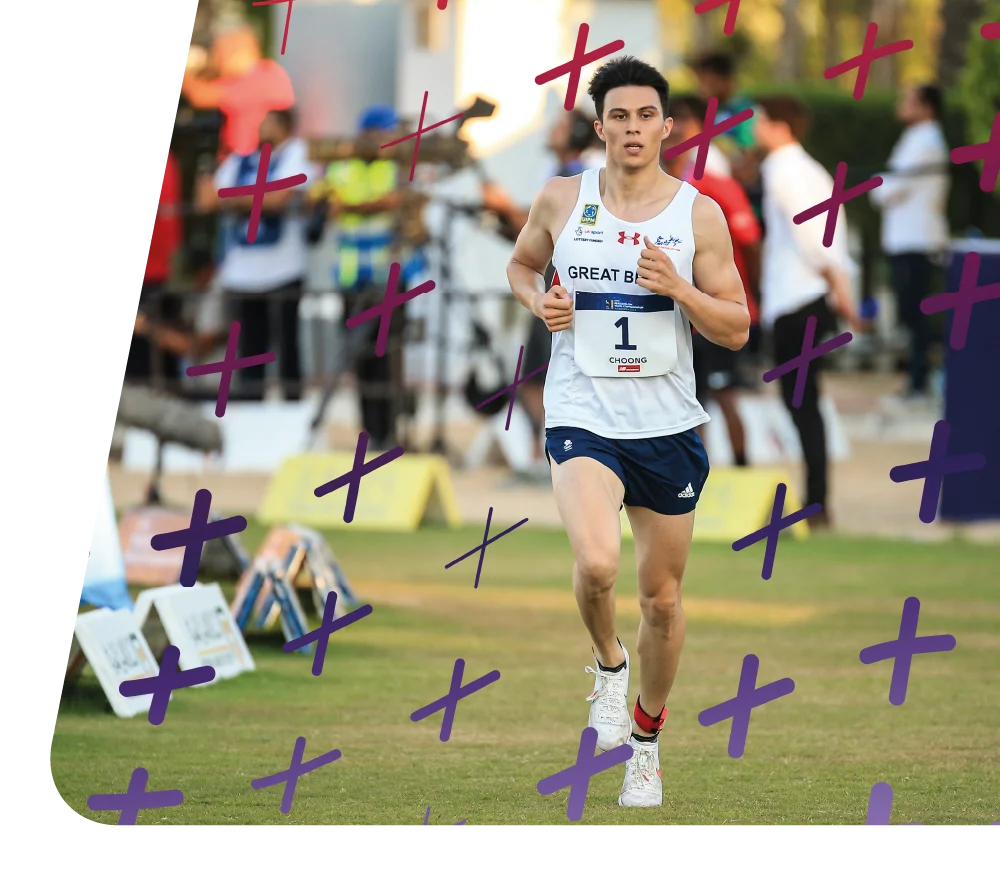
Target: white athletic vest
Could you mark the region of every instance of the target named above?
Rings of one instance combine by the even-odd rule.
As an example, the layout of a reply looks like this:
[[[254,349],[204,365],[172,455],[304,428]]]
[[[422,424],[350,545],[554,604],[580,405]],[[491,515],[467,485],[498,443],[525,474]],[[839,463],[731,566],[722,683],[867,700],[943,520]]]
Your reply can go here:
[[[692,211],[697,190],[685,181],[668,206],[654,218],[641,224],[624,221],[610,214],[601,201],[598,168],[583,172],[580,193],[572,214],[554,245],[553,263],[557,273],[552,284],[564,286],[574,298],[574,315],[572,327],[552,334],[552,348],[544,389],[545,427],[579,427],[608,438],[646,438],[680,433],[710,420],[696,398],[690,324],[672,299],[652,293],[635,282],[644,235],[668,254],[680,276],[691,283],[694,246]]]

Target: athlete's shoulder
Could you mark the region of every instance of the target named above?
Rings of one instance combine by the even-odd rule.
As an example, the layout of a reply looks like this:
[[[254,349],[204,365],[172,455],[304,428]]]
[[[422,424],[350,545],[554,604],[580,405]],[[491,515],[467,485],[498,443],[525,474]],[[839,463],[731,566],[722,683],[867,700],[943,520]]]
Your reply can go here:
[[[695,196],[692,209],[692,226],[696,239],[717,236],[724,230],[728,229],[725,214],[722,207],[716,199],[700,191]]]
[[[553,218],[570,212],[578,199],[581,187],[582,175],[575,175],[571,177],[552,177],[545,182],[535,198],[535,209],[541,211],[544,216]]]

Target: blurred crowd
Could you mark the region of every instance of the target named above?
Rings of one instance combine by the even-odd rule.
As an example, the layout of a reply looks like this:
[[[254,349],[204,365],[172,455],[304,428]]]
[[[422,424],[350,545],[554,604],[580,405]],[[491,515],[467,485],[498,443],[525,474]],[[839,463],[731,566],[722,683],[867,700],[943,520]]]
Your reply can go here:
[[[400,232],[399,216],[406,201],[408,171],[382,155],[378,147],[401,136],[400,120],[392,106],[370,106],[358,120],[353,156],[324,163],[312,162],[308,143],[297,134],[295,91],[282,65],[263,57],[253,30],[237,26],[217,37],[208,52],[192,49],[182,87],[182,106],[220,116],[217,153],[197,158],[190,202],[185,204],[176,150],[168,154],[125,380],[180,380],[186,365],[200,362],[225,342],[231,321],[240,321],[239,354],[275,351],[276,363],[244,370],[233,390],[234,399],[298,398],[321,390],[331,370],[317,367],[316,349],[332,343],[316,333],[310,319],[318,307],[306,288],[310,248],[322,240],[333,242],[329,284],[340,296],[342,321],[382,300],[394,261],[404,266],[397,280],[401,292],[420,265],[419,244]],[[697,82],[697,93],[672,96],[669,112],[674,122],[662,168],[717,201],[726,217],[754,323],[747,350],[734,353],[695,335],[695,362],[699,399],[721,409],[737,466],[746,464],[745,438],[737,404],[739,392],[760,384],[761,364],[782,362],[798,354],[807,320],[816,318],[818,340],[846,328],[862,334],[871,326],[872,303],[859,300],[856,268],[848,246],[848,224],[842,208],[832,246],[821,245],[825,215],[801,225],[791,220],[796,213],[831,196],[833,177],[801,146],[809,124],[809,107],[790,95],[748,97],[741,93],[732,58],[714,51],[689,60]],[[882,248],[889,264],[897,314],[909,337],[905,399],[918,400],[928,395],[928,327],[918,303],[929,294],[947,245],[948,149],[941,128],[942,96],[933,84],[908,87],[899,97],[897,114],[905,129],[870,200],[882,213]],[[363,422],[375,449],[394,446],[404,378],[400,351],[406,328],[402,309],[393,318],[389,357],[373,355],[374,321],[341,346],[334,370],[347,370],[358,378]],[[571,176],[604,163],[604,145],[594,131],[593,114],[580,109],[560,114],[546,136],[552,176]],[[782,396],[799,432],[809,476],[807,503],[825,502],[826,453],[817,374],[812,368],[801,406],[792,406],[794,374],[781,378]],[[193,295],[181,296],[172,275],[186,222],[213,218],[211,258],[193,277]],[[254,242],[246,240],[253,196],[219,198],[219,190],[255,183],[262,147],[270,144],[268,182],[305,174],[307,183],[266,193]],[[528,214],[498,182],[482,180],[482,209],[497,218],[497,232],[513,243]],[[669,151],[701,133],[709,99],[718,101],[717,122],[751,108],[755,116],[712,140],[701,177],[695,174],[697,150]],[[535,428],[534,460],[540,464],[544,369],[521,388],[520,398]],[[531,318],[521,374],[545,366],[551,340],[542,320]],[[822,279],[825,295],[815,299],[815,278]]]

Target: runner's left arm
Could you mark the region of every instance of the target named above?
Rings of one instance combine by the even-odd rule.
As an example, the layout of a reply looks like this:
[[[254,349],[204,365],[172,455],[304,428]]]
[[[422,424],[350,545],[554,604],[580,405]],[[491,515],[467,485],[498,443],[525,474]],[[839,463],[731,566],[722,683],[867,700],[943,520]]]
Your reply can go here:
[[[750,318],[744,287],[734,260],[732,240],[722,210],[714,200],[698,195],[693,210],[693,224],[695,236],[695,255],[693,263],[693,284],[680,277],[668,255],[647,240],[639,263],[640,277],[637,283],[655,293],[671,297],[682,309],[695,328],[711,342],[733,350],[740,350],[749,339]]]

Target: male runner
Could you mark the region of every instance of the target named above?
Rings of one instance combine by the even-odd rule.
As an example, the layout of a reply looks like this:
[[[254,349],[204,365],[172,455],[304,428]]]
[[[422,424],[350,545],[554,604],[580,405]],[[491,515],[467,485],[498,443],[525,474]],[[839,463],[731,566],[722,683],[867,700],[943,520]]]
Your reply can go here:
[[[573,584],[578,607],[592,639],[597,668],[588,724],[598,731],[598,748],[608,750],[629,741],[633,748],[619,800],[621,806],[659,806],[662,802],[657,737],[666,716],[666,701],[675,676],[685,632],[680,586],[693,531],[694,510],[710,467],[695,428],[709,419],[695,397],[690,322],[714,343],[738,350],[748,338],[749,316],[726,222],[717,204],[660,169],[659,156],[673,123],[666,117],[670,87],[660,73],[642,61],[626,55],[601,66],[588,86],[597,114],[595,129],[606,145],[606,165],[572,177],[550,179],[535,198],[506,272],[513,294],[555,334],[544,392],[546,442],[555,498],[574,553]],[[631,720],[628,709],[629,654],[615,632],[615,585],[621,546],[620,510],[624,505],[635,537],[641,619],[638,634],[640,686]],[[545,290],[542,276],[551,257],[556,269],[553,288]]]

